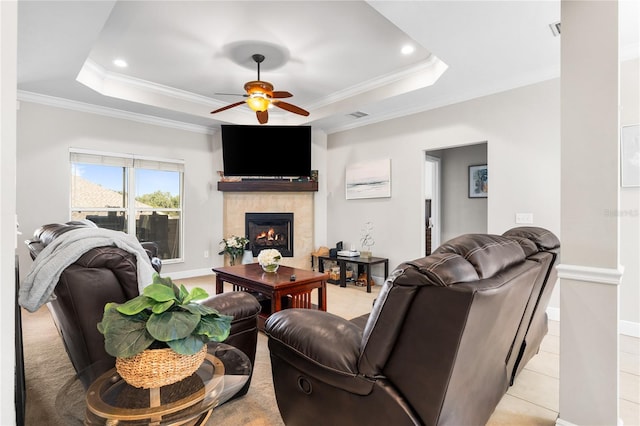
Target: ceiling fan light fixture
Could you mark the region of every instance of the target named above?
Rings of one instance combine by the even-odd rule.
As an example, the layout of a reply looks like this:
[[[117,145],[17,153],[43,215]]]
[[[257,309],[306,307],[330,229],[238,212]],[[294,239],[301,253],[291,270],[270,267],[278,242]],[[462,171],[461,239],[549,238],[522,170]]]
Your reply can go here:
[[[255,92],[250,95],[246,101],[248,105],[253,111],[260,112],[266,111],[270,105],[270,99],[265,93]]]
[[[292,97],[293,95],[286,91],[274,91],[271,83],[260,80],[260,63],[264,60],[264,56],[259,54],[253,54],[252,59],[256,62],[258,72],[256,80],[245,83],[244,88],[247,93],[244,95],[247,99],[244,101],[236,102],[210,112],[213,114],[227,110],[246,103],[250,109],[256,112],[256,116],[260,124],[267,123],[269,116],[267,110],[275,106],[287,111],[304,116],[308,116],[309,112],[295,105],[283,101],[280,99]]]

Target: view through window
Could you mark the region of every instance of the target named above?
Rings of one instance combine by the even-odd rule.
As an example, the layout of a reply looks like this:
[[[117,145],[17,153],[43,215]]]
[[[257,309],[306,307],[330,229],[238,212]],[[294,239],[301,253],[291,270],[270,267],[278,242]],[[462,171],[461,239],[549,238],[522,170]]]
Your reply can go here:
[[[141,157],[96,153],[72,150],[70,154],[71,162],[71,220],[90,220],[99,227],[121,231],[136,235],[140,242],[154,242],[158,248],[158,257],[164,260],[178,260],[182,258],[182,184],[184,165],[181,161],[163,160]]]

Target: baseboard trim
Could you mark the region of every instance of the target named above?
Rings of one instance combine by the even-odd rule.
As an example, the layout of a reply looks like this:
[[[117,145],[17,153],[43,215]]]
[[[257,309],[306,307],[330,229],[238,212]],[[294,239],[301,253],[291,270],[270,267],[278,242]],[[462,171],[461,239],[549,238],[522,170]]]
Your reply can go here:
[[[640,338],[640,323],[628,321],[621,320],[619,324],[619,334],[637,338]]]
[[[548,307],[546,310],[547,315],[549,320],[558,321],[560,321],[560,309],[558,308],[552,307]]]
[[[559,416],[556,420],[555,425],[558,426],[579,426],[575,424],[562,419]]]
[[[558,417],[556,420],[555,425],[558,426],[579,426],[579,425],[569,422]],[[617,421],[617,426],[623,426],[624,424],[621,418],[618,418]]]
[[[173,280],[178,279],[183,279],[202,276],[209,275],[215,276],[210,268],[204,268],[202,269],[198,269],[182,271],[170,272],[162,272],[161,275],[165,275],[171,277]]]

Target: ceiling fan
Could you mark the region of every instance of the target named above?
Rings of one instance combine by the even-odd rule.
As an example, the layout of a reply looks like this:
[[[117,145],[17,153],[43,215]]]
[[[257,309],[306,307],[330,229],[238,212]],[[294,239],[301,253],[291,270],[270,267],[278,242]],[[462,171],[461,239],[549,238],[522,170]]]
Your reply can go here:
[[[257,63],[257,80],[245,83],[244,88],[247,93],[242,95],[248,99],[222,107],[211,112],[213,114],[241,105],[246,102],[249,107],[256,112],[257,119],[260,124],[265,124],[268,120],[268,108],[273,105],[293,113],[305,116],[309,116],[309,112],[297,106],[280,100],[280,99],[294,96],[286,91],[274,91],[271,83],[260,80],[260,65],[265,59],[264,55],[258,54],[253,54],[252,59]]]

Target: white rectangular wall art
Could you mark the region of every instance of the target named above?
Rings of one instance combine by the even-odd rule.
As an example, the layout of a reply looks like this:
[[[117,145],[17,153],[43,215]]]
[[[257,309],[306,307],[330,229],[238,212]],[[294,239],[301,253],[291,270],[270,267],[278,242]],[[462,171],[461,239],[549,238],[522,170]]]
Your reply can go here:
[[[345,179],[346,185],[346,199],[382,198],[387,197],[391,197],[391,178],[390,159],[377,160],[351,164],[347,166]]]

